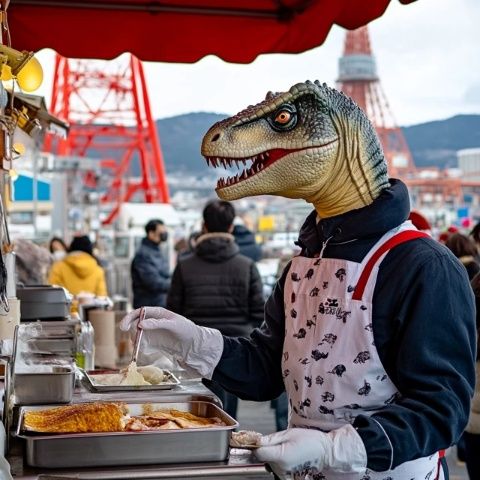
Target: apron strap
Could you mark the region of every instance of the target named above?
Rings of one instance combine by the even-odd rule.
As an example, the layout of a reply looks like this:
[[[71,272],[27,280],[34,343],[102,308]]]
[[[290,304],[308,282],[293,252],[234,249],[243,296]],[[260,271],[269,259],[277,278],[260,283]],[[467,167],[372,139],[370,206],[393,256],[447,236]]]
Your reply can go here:
[[[389,250],[396,246],[417,238],[430,238],[430,235],[416,230],[407,230],[395,235],[378,248],[368,261],[360,276],[352,297],[353,300],[361,300],[370,275],[375,265],[381,256]]]
[[[435,479],[436,480],[440,480],[440,474],[443,468],[444,476],[444,480],[448,480],[448,467],[446,461],[445,454],[445,450],[441,450],[437,453],[439,453],[438,462],[438,468],[437,475]]]

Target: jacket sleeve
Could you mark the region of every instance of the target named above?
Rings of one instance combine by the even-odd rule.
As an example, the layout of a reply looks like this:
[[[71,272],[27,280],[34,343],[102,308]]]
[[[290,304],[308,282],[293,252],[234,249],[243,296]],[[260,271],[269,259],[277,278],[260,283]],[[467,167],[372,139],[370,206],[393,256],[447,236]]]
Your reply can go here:
[[[359,415],[353,423],[364,443],[368,458],[367,467],[375,471],[389,470],[407,461],[430,455],[457,442],[467,423],[475,378],[475,346],[476,340],[474,299],[464,267],[450,255],[435,255],[411,271],[410,282],[399,295],[401,299],[395,318],[385,319],[391,322],[398,322],[401,326],[399,333],[388,346],[386,354],[390,367],[387,372],[392,379],[400,395],[371,416]],[[393,350],[395,357],[388,359]]]
[[[140,254],[135,257],[132,263],[132,270],[134,270],[137,277],[141,282],[143,288],[153,292],[167,292],[170,285],[170,281],[168,272],[158,271],[148,258]]]
[[[283,290],[288,267],[286,268],[265,305],[265,316],[264,321],[260,328],[254,330],[249,338],[236,338],[224,336],[224,348],[223,353],[212,379],[221,384],[224,388],[242,399],[260,401],[270,400],[279,396],[284,389],[281,367],[285,322]]]
[[[63,286],[63,284],[61,276],[60,262],[55,262],[52,266],[49,272],[48,276],[48,280],[49,284],[54,285],[58,285]]]
[[[170,289],[168,293],[167,299],[166,308],[176,313],[183,315],[184,299],[184,288],[181,270],[181,265],[177,264],[173,273],[172,278]]]
[[[251,324],[255,328],[260,327],[264,319],[264,312],[265,302],[263,294],[263,284],[258,270],[254,262],[252,262],[250,270],[249,302],[249,316]]]

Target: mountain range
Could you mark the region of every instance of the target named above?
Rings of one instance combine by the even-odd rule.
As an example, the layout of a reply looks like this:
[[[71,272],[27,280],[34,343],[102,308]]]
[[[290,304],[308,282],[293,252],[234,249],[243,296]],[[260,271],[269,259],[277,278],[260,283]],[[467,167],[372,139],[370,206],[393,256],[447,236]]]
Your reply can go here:
[[[467,148],[480,147],[480,115],[458,115],[451,118],[423,123],[402,128],[414,160],[417,167],[436,166],[440,168],[452,168],[457,166],[456,150]],[[215,113],[197,112],[157,120],[156,125],[158,131],[166,169],[168,174],[187,172],[191,174],[201,175],[207,172],[207,165],[200,153],[201,138],[214,123],[229,116]]]

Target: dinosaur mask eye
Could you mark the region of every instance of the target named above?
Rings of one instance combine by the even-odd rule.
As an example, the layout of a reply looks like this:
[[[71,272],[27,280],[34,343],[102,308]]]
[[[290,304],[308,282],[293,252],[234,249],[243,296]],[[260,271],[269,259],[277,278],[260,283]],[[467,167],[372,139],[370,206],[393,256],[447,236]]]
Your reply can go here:
[[[276,116],[274,120],[276,124],[277,123],[283,125],[287,124],[290,120],[291,118],[291,114],[289,111],[283,110],[285,111],[280,111]]]
[[[280,131],[284,131],[292,129],[296,124],[297,117],[295,108],[290,105],[284,105],[279,108],[274,114],[269,117],[269,122],[273,129]]]

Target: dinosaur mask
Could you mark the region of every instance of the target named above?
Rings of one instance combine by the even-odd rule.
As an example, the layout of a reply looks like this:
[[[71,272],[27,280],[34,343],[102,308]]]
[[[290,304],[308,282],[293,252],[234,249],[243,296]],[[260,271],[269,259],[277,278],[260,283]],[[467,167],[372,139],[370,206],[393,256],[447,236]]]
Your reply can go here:
[[[308,81],[294,86],[286,93],[268,93],[265,100],[254,106],[250,106],[236,115],[213,125],[205,135],[202,144],[202,154],[210,166],[239,167],[239,173],[219,180],[216,189],[217,195],[223,200],[233,200],[248,196],[267,194],[303,199],[313,204],[321,218],[336,215],[370,204],[384,188],[389,186],[386,163],[379,140],[373,127],[363,111],[349,97],[323,84]]]

